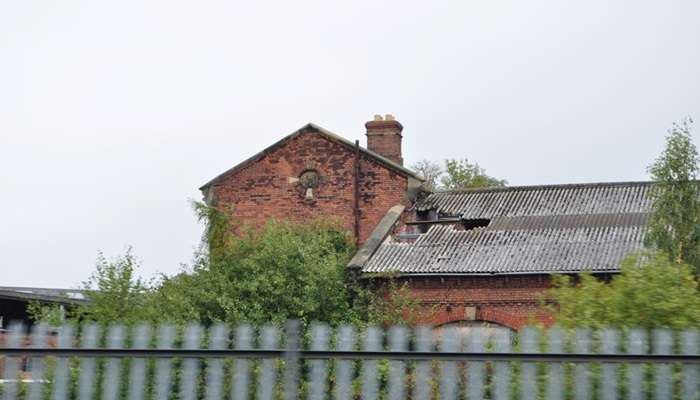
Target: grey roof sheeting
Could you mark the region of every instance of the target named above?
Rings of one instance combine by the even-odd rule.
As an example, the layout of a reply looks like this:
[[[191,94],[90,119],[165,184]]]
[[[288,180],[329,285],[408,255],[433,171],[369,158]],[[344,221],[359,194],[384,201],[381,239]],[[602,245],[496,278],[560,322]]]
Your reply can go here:
[[[619,183],[603,183],[509,187],[432,193],[414,206],[419,211],[436,210],[443,214],[458,215],[464,218],[492,218],[498,216],[540,216],[630,213],[648,212],[650,205],[649,193],[652,186],[652,182],[621,182]]]
[[[442,215],[459,216],[464,219],[489,219],[489,226],[468,230],[459,229],[454,225],[434,225],[414,241],[403,241],[389,236],[362,269],[365,273],[394,272],[405,274],[512,274],[598,272],[617,272],[623,258],[631,252],[642,250],[651,202],[648,195],[653,185],[649,182],[625,182],[500,188],[434,193],[415,205],[417,211],[436,210]]]

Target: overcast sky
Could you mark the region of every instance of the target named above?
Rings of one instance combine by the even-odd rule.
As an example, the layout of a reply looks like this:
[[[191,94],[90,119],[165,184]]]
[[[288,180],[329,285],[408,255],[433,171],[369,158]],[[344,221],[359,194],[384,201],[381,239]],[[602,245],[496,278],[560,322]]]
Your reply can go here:
[[[404,154],[407,164],[423,159],[465,158],[477,161],[491,174],[517,185],[647,179],[646,167],[662,149],[666,129],[685,116],[700,118],[700,3],[696,1],[374,1],[289,1],[59,0],[0,0],[0,286],[75,287],[92,272],[98,249],[113,258],[131,245],[143,263],[142,274],[173,273],[189,262],[202,234],[189,206],[190,199],[200,199],[199,185],[310,121],[351,139],[364,139],[364,123],[377,113],[393,113],[404,126]]]

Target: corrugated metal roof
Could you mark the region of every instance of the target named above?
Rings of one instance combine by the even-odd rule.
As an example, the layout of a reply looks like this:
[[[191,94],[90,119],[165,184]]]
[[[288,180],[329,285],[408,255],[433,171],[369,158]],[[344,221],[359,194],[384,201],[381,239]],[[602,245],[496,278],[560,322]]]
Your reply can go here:
[[[435,193],[414,205],[417,211],[436,210],[442,215],[458,216],[464,219],[491,219],[487,227],[468,230],[459,229],[456,225],[434,225],[414,241],[402,241],[389,236],[362,269],[365,273],[395,271],[406,274],[509,274],[579,272],[583,271],[604,272],[617,272],[621,260],[631,252],[641,250],[651,204],[649,193],[652,188],[650,181],[498,188]]]
[[[522,216],[571,215],[631,213],[641,213],[648,212],[650,207],[649,192],[652,187],[652,182],[623,182],[619,183],[605,183],[514,187],[483,189],[432,193],[414,206],[419,211],[435,210],[441,213],[469,218],[492,218],[498,216],[507,216],[511,217]]]
[[[413,274],[458,273],[481,274],[514,274],[594,271],[601,272],[615,272],[619,267],[620,261],[631,251],[642,250],[644,226],[624,226],[534,229],[530,230],[494,230],[483,228],[465,231],[449,226],[435,225],[413,243],[401,243],[388,238],[364,267],[363,272],[385,272],[394,271]]]

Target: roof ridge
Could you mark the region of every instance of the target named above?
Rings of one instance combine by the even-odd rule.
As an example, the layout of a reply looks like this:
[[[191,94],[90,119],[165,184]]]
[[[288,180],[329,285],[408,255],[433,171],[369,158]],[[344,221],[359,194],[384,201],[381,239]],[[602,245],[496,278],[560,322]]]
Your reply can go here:
[[[607,187],[624,186],[642,186],[653,185],[655,181],[619,181],[615,182],[602,182],[580,183],[553,184],[533,185],[526,185],[480,188],[473,188],[446,190],[437,190],[429,194],[431,195],[444,194],[455,194],[477,192],[495,192],[521,190],[535,190],[548,189],[571,188]]]

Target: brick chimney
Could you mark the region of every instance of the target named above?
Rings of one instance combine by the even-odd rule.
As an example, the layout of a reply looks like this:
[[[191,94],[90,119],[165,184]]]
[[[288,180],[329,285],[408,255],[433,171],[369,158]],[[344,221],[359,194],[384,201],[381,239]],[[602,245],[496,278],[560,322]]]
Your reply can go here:
[[[380,115],[375,115],[373,121],[368,121],[365,125],[367,132],[367,148],[372,151],[400,165],[403,165],[402,151],[401,149],[403,125],[395,120],[393,115],[387,114],[383,117]]]

